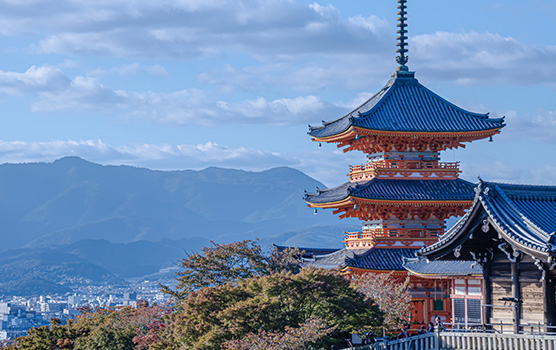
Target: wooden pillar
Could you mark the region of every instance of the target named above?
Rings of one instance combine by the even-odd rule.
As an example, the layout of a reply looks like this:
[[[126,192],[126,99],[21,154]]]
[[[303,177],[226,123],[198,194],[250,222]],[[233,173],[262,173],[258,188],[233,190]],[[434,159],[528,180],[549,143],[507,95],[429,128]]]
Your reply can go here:
[[[492,305],[492,293],[491,268],[491,261],[487,260],[483,267],[483,280],[482,297],[484,305]],[[482,316],[484,324],[490,324],[492,316],[492,306],[482,307]],[[487,330],[491,328],[491,326],[486,326]]]
[[[543,279],[542,283],[544,300],[544,314],[545,324],[548,326],[555,326],[556,318],[556,278],[547,267],[544,267],[543,272]],[[548,328],[547,331],[550,332],[556,332],[556,328]]]
[[[516,334],[520,333],[521,303],[520,283],[519,278],[519,265],[518,260],[514,258],[511,262],[512,286],[512,291],[514,303],[514,310],[513,314],[514,320],[514,333]]]

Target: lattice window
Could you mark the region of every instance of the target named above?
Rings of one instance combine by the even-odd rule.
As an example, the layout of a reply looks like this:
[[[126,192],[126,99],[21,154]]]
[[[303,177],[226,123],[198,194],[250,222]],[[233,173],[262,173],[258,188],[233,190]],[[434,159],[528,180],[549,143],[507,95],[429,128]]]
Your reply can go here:
[[[481,323],[481,301],[478,299],[467,299],[467,319],[468,323]]]
[[[454,312],[453,319],[454,323],[465,323],[466,318],[465,311],[465,299],[453,299]]]

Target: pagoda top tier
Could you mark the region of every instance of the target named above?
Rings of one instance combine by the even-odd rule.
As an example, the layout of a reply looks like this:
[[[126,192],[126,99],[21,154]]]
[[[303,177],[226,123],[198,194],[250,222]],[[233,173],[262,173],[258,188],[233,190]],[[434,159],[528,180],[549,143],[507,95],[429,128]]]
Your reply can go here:
[[[498,133],[504,125],[504,118],[489,118],[488,114],[481,114],[467,111],[449,102],[419,83],[412,72],[398,70],[381,90],[364,103],[341,118],[328,122],[318,127],[309,126],[309,134],[314,141],[338,143],[338,147],[348,147],[344,151],[356,149],[369,153],[395,149],[399,151],[412,150],[431,150],[438,151],[461,146],[466,142],[486,138]]]

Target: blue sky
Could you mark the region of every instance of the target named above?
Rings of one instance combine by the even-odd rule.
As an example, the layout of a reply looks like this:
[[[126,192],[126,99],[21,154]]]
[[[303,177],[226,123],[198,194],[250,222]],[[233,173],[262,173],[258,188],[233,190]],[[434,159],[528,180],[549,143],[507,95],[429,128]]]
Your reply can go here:
[[[369,1],[355,0],[314,1],[296,0],[101,0],[95,1],[73,0],[0,0],[0,104],[1,108],[0,163],[52,161],[73,154],[101,164],[123,164],[160,169],[199,169],[212,166],[259,170],[285,165],[297,168],[331,186],[344,182],[348,164],[363,163],[364,155],[352,152],[345,154],[329,144],[320,149],[307,137],[307,125],[338,118],[382,87],[395,69],[396,2],[392,0]],[[556,19],[556,3],[552,0],[478,0],[456,1],[408,0],[410,66],[421,83],[457,105],[475,112],[490,112],[490,116],[506,116],[507,125],[493,143],[476,141],[465,149],[443,152],[444,161],[461,160],[464,179],[474,180],[479,173],[484,179],[510,182],[556,184]]]

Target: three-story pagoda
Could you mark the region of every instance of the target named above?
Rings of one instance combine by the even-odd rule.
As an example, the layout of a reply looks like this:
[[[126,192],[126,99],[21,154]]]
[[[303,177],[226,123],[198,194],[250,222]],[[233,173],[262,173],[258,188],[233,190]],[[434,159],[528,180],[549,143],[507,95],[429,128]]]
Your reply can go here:
[[[365,164],[350,166],[348,182],[336,187],[306,194],[305,199],[310,208],[332,209],[341,218],[357,218],[363,222],[362,232],[345,233],[345,250],[322,258],[324,263],[327,259],[341,263],[347,273],[378,272],[395,272],[401,276],[408,275],[403,266],[403,258],[413,257],[418,248],[435,243],[444,232],[446,219],[452,216],[462,216],[465,210],[472,205],[474,184],[459,178],[459,162],[440,162],[440,152],[449,149],[465,147],[465,143],[492,137],[505,125],[502,118],[490,118],[488,114],[474,113],[461,108],[444,99],[421,84],[407,66],[406,0],[398,0],[399,4],[397,61],[399,65],[389,81],[380,91],[354,110],[339,118],[316,127],[310,126],[309,134],[315,142],[335,143],[346,152],[354,150],[363,152],[366,156]],[[437,285],[437,281],[418,281],[412,280],[414,290],[435,290],[444,296],[432,298],[436,300],[448,299],[444,290]],[[417,310],[418,314],[430,312],[431,306],[425,306],[423,310]],[[424,315],[420,315],[422,323],[429,319]],[[442,285],[447,283],[438,281]]]

